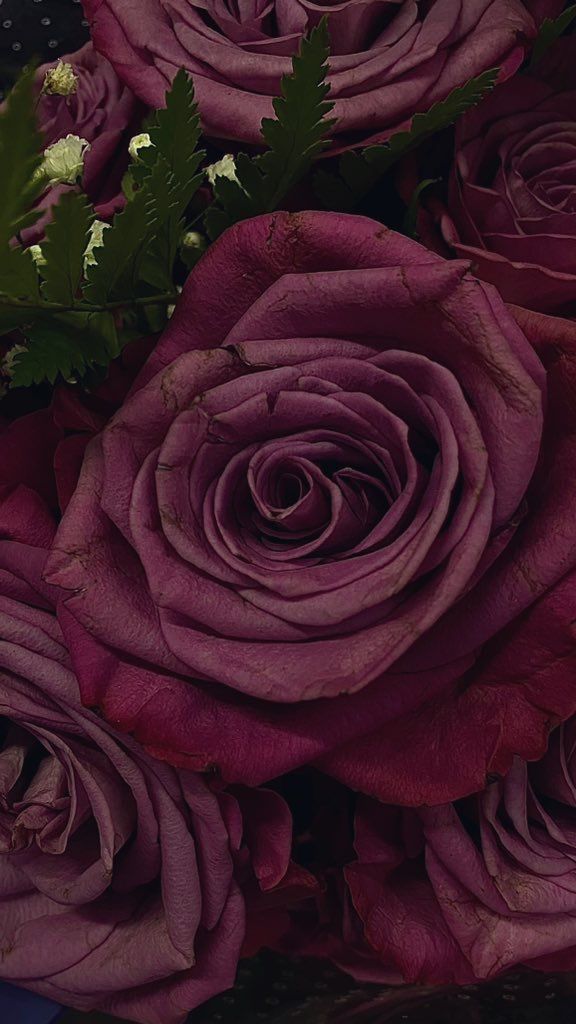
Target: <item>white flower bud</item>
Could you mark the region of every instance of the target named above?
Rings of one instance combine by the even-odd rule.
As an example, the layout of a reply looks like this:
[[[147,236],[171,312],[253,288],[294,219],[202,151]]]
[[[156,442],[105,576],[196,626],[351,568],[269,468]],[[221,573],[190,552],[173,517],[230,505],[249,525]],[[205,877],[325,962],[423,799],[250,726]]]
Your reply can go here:
[[[40,268],[45,265],[47,262],[43,254],[42,247],[38,244],[34,244],[29,247],[28,250],[36,266],[36,267]]]
[[[133,161],[137,161],[139,158],[139,150],[148,148],[154,145],[149,134],[147,133],[142,133],[133,137],[130,142],[128,147],[130,156]]]
[[[103,245],[103,237],[105,229],[111,226],[107,223],[96,219],[91,226],[89,240],[84,255],[84,269],[85,273],[89,266],[98,264],[93,250]]]
[[[75,184],[83,173],[85,152],[91,147],[87,140],[69,133],[66,137],[49,146],[44,153],[44,160],[40,171],[48,180],[50,184]]]
[[[52,95],[68,96],[76,92],[78,79],[78,75],[75,72],[72,65],[60,60],[55,67],[48,70],[45,76],[42,90],[43,94]]]
[[[204,237],[200,232],[194,231],[186,231],[182,237],[181,244],[182,248],[195,249],[204,249],[206,246],[206,241]]]
[[[224,177],[237,182],[235,159],[232,154],[227,154],[218,161],[206,167],[205,172],[212,187],[215,183],[217,177]]]

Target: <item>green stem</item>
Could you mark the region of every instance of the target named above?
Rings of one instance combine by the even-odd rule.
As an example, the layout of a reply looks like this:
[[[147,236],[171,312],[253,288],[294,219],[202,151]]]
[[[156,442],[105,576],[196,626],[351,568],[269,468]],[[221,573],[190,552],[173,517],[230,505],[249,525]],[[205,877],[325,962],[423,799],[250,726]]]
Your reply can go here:
[[[68,312],[97,313],[116,310],[126,307],[136,306],[169,305],[177,300],[178,292],[168,292],[152,296],[118,300],[100,305],[95,305],[82,302],[69,305],[46,301],[35,302],[6,298],[0,295],[0,308],[5,307],[19,309],[29,309],[38,312],[48,311],[62,313]]]

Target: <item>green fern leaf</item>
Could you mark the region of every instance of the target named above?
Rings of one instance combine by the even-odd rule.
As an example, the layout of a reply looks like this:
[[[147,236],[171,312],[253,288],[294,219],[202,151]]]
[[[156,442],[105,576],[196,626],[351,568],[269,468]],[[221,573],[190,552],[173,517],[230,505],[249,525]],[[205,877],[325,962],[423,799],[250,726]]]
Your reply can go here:
[[[36,267],[29,252],[19,247],[10,247],[6,242],[0,249],[0,304],[2,295],[13,299],[35,301],[40,300],[40,283]]]
[[[84,254],[88,242],[90,227],[94,217],[92,208],[85,196],[75,192],[70,192],[63,195],[54,209],[52,219],[46,230],[46,239],[42,246],[42,252],[46,262],[41,268],[41,275],[44,280],[42,288],[43,297],[49,301],[70,305],[75,302],[84,271]]]
[[[467,110],[476,105],[495,85],[499,69],[490,69],[452,92],[447,98],[434,104],[427,112],[415,114],[408,130],[396,133],[386,143],[367,147],[361,152],[345,152],[339,162],[339,177],[322,171],[316,176],[315,188],[316,194],[327,208],[348,211],[354,210],[387,171],[407,153],[420,145],[423,141],[450,126]]]
[[[227,227],[240,220],[277,209],[285,196],[307,173],[314,159],[328,143],[326,136],[335,122],[326,118],[334,104],[326,100],[329,89],[326,79],[328,69],[329,43],[327,21],[323,18],[320,23],[302,43],[299,54],[294,57],[292,74],[282,77],[281,96],[273,101],[276,119],[266,118],[262,121],[262,135],[268,148],[264,153],[252,159],[241,153],[236,160],[236,181],[217,176],[214,188],[215,202],[206,215],[206,230],[213,240]]]
[[[97,305],[126,296],[145,296],[153,288],[171,289],[174,263],[184,224],[184,213],[203,179],[198,170],[204,155],[198,148],[200,137],[199,117],[191,78],[182,70],[176,76],[166,96],[166,107],[155,112],[146,125],[154,145],[144,150],[146,161],[138,166],[137,187],[123,212],[115,217],[112,228],[105,233],[104,244],[94,253],[98,263],[89,269],[87,286],[84,291],[85,299]]]
[[[555,19],[547,18],[543,21],[533,47],[530,65],[531,67],[535,65],[549,48],[567,29],[576,17],[576,3],[567,8]]]
[[[137,192],[132,201],[127,204],[124,210],[116,215],[112,227],[104,233],[104,244],[94,252],[97,262],[89,267],[87,273],[87,283],[84,289],[84,297],[88,302],[99,305],[123,296],[135,294],[134,285],[137,265],[144,242],[153,232],[156,226],[149,218],[148,199],[148,185]]]
[[[43,141],[36,124],[34,109],[34,69],[30,68],[21,77],[10,92],[0,119],[0,245],[7,244],[19,231],[35,222],[41,213],[30,209],[45,187],[42,179],[37,173],[43,160]]]
[[[105,366],[120,353],[113,315],[109,313],[78,313],[74,312],[37,320],[25,333],[28,346],[15,358],[12,380],[12,387],[25,387],[47,381],[53,385],[60,376],[64,379],[81,377],[94,366]]]

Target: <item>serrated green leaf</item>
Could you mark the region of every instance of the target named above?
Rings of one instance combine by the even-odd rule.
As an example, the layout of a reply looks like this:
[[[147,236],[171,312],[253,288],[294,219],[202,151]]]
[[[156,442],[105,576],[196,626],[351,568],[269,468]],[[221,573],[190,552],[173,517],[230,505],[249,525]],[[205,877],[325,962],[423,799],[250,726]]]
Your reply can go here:
[[[29,251],[17,246],[12,248],[5,242],[0,248],[0,294],[15,299],[23,300],[40,301],[40,283],[36,267]]]
[[[327,22],[324,18],[307,39],[303,39],[299,54],[294,57],[292,73],[283,77],[281,85],[281,95],[273,103],[276,119],[266,118],[262,121],[262,135],[268,148],[264,153],[252,159],[241,153],[236,160],[236,181],[217,176],[214,187],[215,202],[206,215],[206,230],[213,240],[227,227],[240,220],[277,209],[285,196],[307,173],[314,159],[328,143],[327,135],[335,122],[326,118],[334,104],[326,100],[329,89],[326,79],[328,70],[329,42]]]
[[[177,74],[166,96],[166,107],[155,112],[148,121],[147,128],[154,145],[143,150],[144,162],[133,165],[126,187],[129,191],[136,186],[124,211],[115,217],[112,228],[105,233],[103,245],[95,253],[97,264],[89,269],[84,296],[91,303],[100,304],[126,296],[146,296],[150,289],[171,290],[173,283],[173,269],[184,224],[184,214],[203,178],[197,171],[205,154],[197,149],[200,138],[200,122],[191,77],[183,71]]]
[[[46,300],[67,305],[74,304],[84,272],[84,255],[88,241],[91,224],[94,218],[94,211],[85,196],[74,191],[62,195],[58,203],[53,209],[51,222],[46,229],[46,238],[41,248],[46,263],[41,268],[41,275],[44,280],[41,292]]]
[[[34,68],[30,68],[18,81],[9,94],[0,121],[0,245],[6,244],[23,228],[35,222],[40,213],[30,209],[44,189],[44,185],[36,173],[42,164],[43,141],[35,121]]]
[[[149,197],[147,188],[143,187],[126,206],[124,210],[116,215],[112,227],[104,233],[104,244],[94,251],[96,262],[87,269],[87,283],[84,289],[84,298],[90,303],[101,305],[121,295],[134,295],[133,284],[135,267],[145,240],[153,231],[156,225],[149,220],[148,201]]]
[[[555,19],[547,18],[543,21],[533,47],[530,64],[532,68],[549,48],[566,30],[576,17],[576,3],[567,8]]]
[[[361,152],[346,152],[339,160],[339,177],[322,172],[316,177],[315,192],[326,207],[343,211],[353,211],[387,171],[400,159],[428,138],[450,126],[467,110],[476,105],[494,87],[498,74],[498,69],[490,69],[455,90],[445,99],[434,104],[427,112],[415,114],[408,130],[396,133],[386,143],[367,147]]]
[[[21,328],[30,322],[31,315],[31,311],[27,309],[20,309],[7,305],[2,305],[2,298],[0,295],[0,336],[7,334],[17,328]]]
[[[158,110],[148,128],[151,140],[159,154],[164,157],[179,187],[189,189],[204,155],[197,150],[201,134],[199,113],[195,98],[192,79],[183,69],[176,74],[170,89],[166,95],[166,106]]]
[[[171,285],[174,265],[180,240],[184,226],[184,215],[204,177],[198,172],[205,155],[199,148],[201,129],[192,78],[183,69],[175,75],[171,88],[166,95],[166,106],[156,112],[147,129],[154,146],[145,151],[146,155],[155,151],[157,163],[164,163],[163,190],[151,192],[150,206],[155,209],[160,230],[150,246],[148,257],[143,266],[144,279],[156,287],[167,288]]]
[[[53,384],[57,378],[80,377],[94,366],[106,366],[118,354],[119,348],[114,319],[110,313],[70,313],[40,319],[26,330],[27,346],[16,358],[13,366],[12,387],[26,387],[47,381]]]
[[[160,155],[153,173],[158,182],[150,192],[147,206],[150,222],[158,225],[158,230],[150,240],[143,253],[138,273],[140,278],[156,290],[161,292],[169,290],[172,286],[172,273],[178,242],[182,232],[183,198],[177,182],[165,157]]]

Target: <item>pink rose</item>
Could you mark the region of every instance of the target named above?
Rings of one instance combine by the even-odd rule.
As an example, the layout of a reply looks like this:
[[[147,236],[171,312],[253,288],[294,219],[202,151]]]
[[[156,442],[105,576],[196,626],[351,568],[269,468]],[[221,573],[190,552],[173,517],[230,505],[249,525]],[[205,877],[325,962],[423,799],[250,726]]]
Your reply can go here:
[[[76,53],[65,55],[59,59],[71,65],[77,77],[76,90],[71,96],[41,95],[41,90],[47,71],[54,67],[54,63],[41,66],[36,73],[36,81],[39,98],[37,109],[38,124],[46,147],[71,134],[85,139],[91,144],[85,155],[82,185],[100,218],[107,219],[125,203],[120,183],[129,163],[128,148],[131,137],[139,131],[145,108],[119,79],[111,64],[95,50],[90,41]],[[23,233],[28,244],[41,238],[48,216]],[[41,206],[49,210],[66,186],[53,186],[42,199]]]
[[[239,882],[250,900],[288,884],[292,818],[282,799],[273,792],[213,793],[201,777],[152,760],[132,739],[118,734],[91,711],[82,707],[65,645],[53,611],[54,593],[41,581],[46,552],[40,546],[50,541],[50,524],[31,491],[22,488],[0,494],[0,908],[0,978],[83,1010],[95,1008],[146,1024],[181,1024],[191,1009],[232,984],[245,931],[245,902]]]
[[[357,860],[345,870],[350,903],[345,911],[342,950],[335,946],[336,960],[357,977],[399,982],[462,983],[489,978],[522,964],[548,971],[576,969],[576,832],[573,815],[576,805],[575,718],[553,733],[549,750],[541,762],[529,765],[517,758],[505,779],[491,783],[483,794],[461,804],[407,811],[381,806],[372,801],[360,801],[356,821]]]
[[[184,66],[193,76],[205,132],[212,137],[259,144],[261,119],[272,115],[272,98],[279,94],[281,76],[291,70],[291,59],[304,35],[328,12],[332,52],[329,77],[340,146],[385,137],[416,112],[447,96],[453,89],[491,67],[500,66],[504,77],[516,70],[540,19],[562,10],[562,0],[435,0],[423,6],[412,0],[351,0],[325,5],[297,0],[233,4],[218,0],[142,0],[137,4],[128,4],[123,0],[84,0],[96,47],[112,62],[121,78],[149,105],[162,106],[166,90],[177,69]]]
[[[210,249],[187,281],[179,305],[130,398],[87,451],[78,487],[64,515],[48,566],[49,580],[63,589],[62,619],[86,703],[98,705],[113,724],[132,732],[156,755],[179,765],[219,769],[225,779],[254,784],[312,761],[353,787],[400,803],[441,802],[482,787],[487,772],[506,769],[515,753],[534,758],[543,751],[551,721],[567,717],[576,708],[574,622],[576,616],[575,427],[576,324],[535,317],[525,323],[540,359],[493,288],[475,280],[465,262],[447,261],[366,218],[308,212],[261,217],[234,227]]]
[[[495,284],[505,299],[531,309],[572,315],[576,309],[576,209],[574,204],[576,137],[576,36],[562,38],[550,53],[527,74],[520,75],[495,90],[481,105],[460,119],[456,135],[456,151],[447,209],[435,212],[444,241],[459,256],[472,259],[477,275]]]

